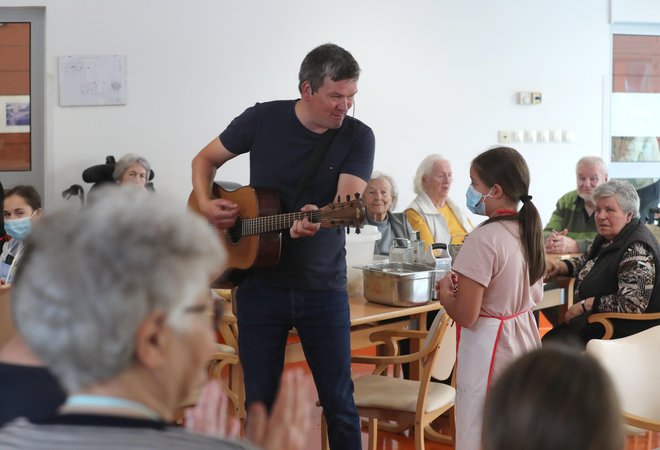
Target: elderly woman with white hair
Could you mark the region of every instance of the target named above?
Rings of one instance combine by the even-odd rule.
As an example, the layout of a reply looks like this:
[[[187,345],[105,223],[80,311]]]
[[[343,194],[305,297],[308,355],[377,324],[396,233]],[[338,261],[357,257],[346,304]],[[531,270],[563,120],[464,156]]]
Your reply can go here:
[[[362,196],[365,204],[367,219],[367,224],[376,226],[381,234],[381,238],[376,243],[374,250],[374,254],[385,255],[389,255],[393,239],[398,238],[404,238],[408,239],[413,231],[407,221],[405,214],[392,212],[396,205],[398,197],[398,189],[395,180],[391,177],[379,172],[374,172],[365,189]]]
[[[131,183],[136,184],[145,188],[147,183],[150,178],[151,168],[149,162],[144,158],[133,153],[128,153],[120,158],[115,165],[112,176],[116,183],[121,184]]]
[[[17,273],[12,298],[17,328],[31,349],[52,371],[69,395],[56,416],[41,420],[16,419],[0,430],[0,448],[35,449],[89,448],[195,449],[226,449],[255,448],[250,444],[193,433],[168,425],[177,409],[204,377],[212,342],[210,282],[222,269],[225,257],[216,234],[203,219],[172,206],[169,201],[140,190],[125,188],[109,189],[89,208],[46,217],[26,242],[24,261]],[[310,407],[303,379],[298,374],[285,379],[283,390],[269,420],[262,405],[250,405],[247,435],[254,439],[253,444],[268,449],[300,449],[303,445]],[[224,428],[217,383],[211,381],[199,409],[191,417],[196,419],[195,430],[220,431]]]
[[[410,204],[405,211],[408,221],[414,230],[419,231],[421,239],[429,246],[434,243],[440,243],[451,244],[451,236],[465,236],[474,227],[459,205],[450,199],[448,195],[452,182],[452,170],[450,162],[439,154],[431,154],[422,161],[417,170],[414,180],[414,190],[417,196]]]
[[[595,205],[595,220],[598,234],[593,243],[584,254],[565,260],[548,262],[548,277],[562,275],[576,277],[574,305],[566,312],[565,323],[554,328],[544,336],[543,343],[558,340],[571,340],[584,343],[591,339],[602,337],[604,330],[600,324],[588,324],[587,319],[589,314],[599,312],[641,313],[648,312],[660,312],[660,244],[639,217],[639,198],[634,187],[625,181],[611,180],[596,187],[593,193]],[[627,336],[659,324],[660,321],[615,320],[614,338]]]

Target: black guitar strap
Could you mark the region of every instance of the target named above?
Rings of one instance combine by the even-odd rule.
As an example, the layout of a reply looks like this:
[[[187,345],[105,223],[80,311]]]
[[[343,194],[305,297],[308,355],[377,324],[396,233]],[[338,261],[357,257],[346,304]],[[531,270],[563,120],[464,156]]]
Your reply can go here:
[[[307,187],[313,176],[316,172],[321,162],[324,158],[334,138],[340,130],[338,129],[329,129],[324,133],[317,142],[308,160],[308,163],[305,172],[300,181],[294,200],[291,205],[292,210],[297,207],[298,202],[302,193]]]

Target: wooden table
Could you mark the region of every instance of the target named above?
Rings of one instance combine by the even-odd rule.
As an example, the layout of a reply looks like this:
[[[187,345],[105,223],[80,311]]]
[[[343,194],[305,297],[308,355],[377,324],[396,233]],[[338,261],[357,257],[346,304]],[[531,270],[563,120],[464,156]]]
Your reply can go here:
[[[442,307],[438,301],[434,301],[424,304],[406,307],[399,307],[384,305],[367,301],[363,296],[349,296],[350,307],[351,339],[351,349],[353,350],[375,346],[368,338],[372,332],[391,329],[398,330],[408,328],[415,324],[416,329],[426,329],[426,316],[428,312],[438,310]],[[287,345],[285,356],[285,363],[301,362],[305,359],[300,342],[292,342]],[[414,351],[414,342],[411,342],[411,352]],[[414,373],[411,369],[411,379]]]

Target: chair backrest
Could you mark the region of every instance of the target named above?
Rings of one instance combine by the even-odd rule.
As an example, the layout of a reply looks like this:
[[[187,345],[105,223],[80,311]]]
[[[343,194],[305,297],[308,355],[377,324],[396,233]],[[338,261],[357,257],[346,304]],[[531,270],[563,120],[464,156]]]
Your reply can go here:
[[[456,344],[456,323],[451,319],[444,334],[439,341],[439,346],[435,362],[430,374],[434,379],[441,380],[447,379],[450,375],[456,360],[456,353],[457,349]],[[437,338],[433,335],[433,331],[438,328],[443,318],[442,316],[447,314],[441,309],[436,316],[422,345],[425,348],[431,340]]]
[[[435,362],[430,375],[435,379],[442,380],[448,379],[456,362],[457,346],[457,332],[455,322],[451,320],[447,327],[444,337],[441,341],[438,350]]]
[[[654,215],[650,210],[653,208],[657,207],[660,200],[660,178],[653,183],[639,189],[637,191],[640,201],[640,208],[639,210],[642,220],[647,223],[654,223]]]
[[[660,326],[656,326],[633,335],[618,339],[608,340],[592,339],[587,344],[587,352],[595,357],[607,371],[612,380],[620,400],[623,412],[631,414],[655,421],[660,421],[660,385],[657,381],[657,375],[660,371],[660,359],[657,352],[660,347]]]

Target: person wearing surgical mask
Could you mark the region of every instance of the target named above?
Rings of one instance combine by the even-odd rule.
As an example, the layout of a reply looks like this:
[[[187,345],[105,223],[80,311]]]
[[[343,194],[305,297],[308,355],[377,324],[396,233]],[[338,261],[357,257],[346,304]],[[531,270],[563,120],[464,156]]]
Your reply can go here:
[[[474,212],[488,218],[467,236],[459,254],[453,261],[451,274],[444,277],[436,283],[437,297],[447,313],[460,328],[460,339],[457,346],[455,417],[456,431],[456,450],[481,450],[481,431],[483,406],[490,383],[495,380],[509,364],[523,354],[540,347],[541,341],[533,313],[543,296],[543,280],[546,270],[541,218],[529,192],[531,180],[528,166],[522,155],[514,149],[506,147],[496,147],[479,154],[472,162],[470,168],[471,183],[466,196],[466,205]]]
[[[3,210],[4,230],[11,240],[6,242],[0,255],[0,284],[11,284],[13,276],[20,262],[25,237],[30,233],[34,224],[38,222],[42,214],[42,202],[39,194],[34,187],[27,185],[18,185],[4,192]]]

